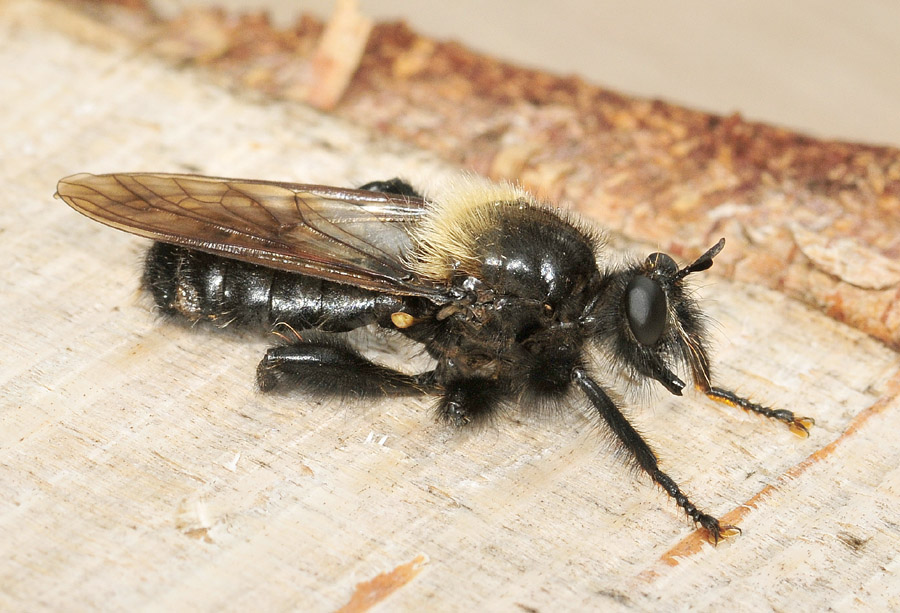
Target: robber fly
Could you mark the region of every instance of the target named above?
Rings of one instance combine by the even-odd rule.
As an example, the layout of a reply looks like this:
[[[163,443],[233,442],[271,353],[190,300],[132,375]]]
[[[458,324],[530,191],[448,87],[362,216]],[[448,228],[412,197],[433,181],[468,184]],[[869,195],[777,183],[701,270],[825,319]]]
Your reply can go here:
[[[480,422],[508,405],[530,408],[558,405],[580,391],[640,470],[645,471],[715,542],[740,531],[699,510],[658,464],[656,455],[612,400],[588,364],[588,349],[598,349],[634,380],[657,381],[672,394],[681,395],[685,384],[672,369],[685,364],[696,386],[710,398],[786,423],[794,433],[805,437],[814,420],[765,407],[712,384],[702,314],[686,287],[686,277],[709,268],[724,245],[724,238],[685,267],[663,252],[617,268],[603,264],[601,238],[575,217],[540,202],[518,187],[466,177],[445,196],[427,200],[401,179],[369,183],[357,189],[188,175],[132,173],[70,176],[58,182],[58,196],[76,210],[100,222],[156,241],[147,254],[143,281],[159,309],[171,316],[226,325],[271,328],[279,323],[303,332],[268,350],[257,369],[257,382],[262,391],[296,389],[321,395],[370,397],[416,394],[436,394],[438,417],[458,427]],[[340,333],[373,324],[419,342],[434,361],[434,369],[420,373],[401,372],[369,360]]]

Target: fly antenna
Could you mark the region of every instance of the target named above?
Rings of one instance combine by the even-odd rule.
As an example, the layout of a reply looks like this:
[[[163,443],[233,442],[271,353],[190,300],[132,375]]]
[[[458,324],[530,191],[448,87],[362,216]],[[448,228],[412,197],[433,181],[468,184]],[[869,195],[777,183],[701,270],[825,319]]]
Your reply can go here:
[[[689,274],[707,270],[713,265],[713,258],[721,252],[724,247],[725,239],[721,238],[718,242],[705,252],[692,263],[678,271],[673,280],[679,281]]]

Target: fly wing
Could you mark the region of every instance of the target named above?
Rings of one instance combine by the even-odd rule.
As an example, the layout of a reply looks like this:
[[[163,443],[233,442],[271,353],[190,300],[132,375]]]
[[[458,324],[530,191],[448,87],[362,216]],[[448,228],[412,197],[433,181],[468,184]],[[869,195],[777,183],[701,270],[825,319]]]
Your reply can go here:
[[[99,175],[77,174],[58,181],[57,195],[76,210],[100,222],[134,234],[272,268],[299,273],[369,289],[407,295],[434,297],[440,294],[439,289],[421,281],[404,265],[404,256],[411,247],[410,230],[426,214],[425,200],[368,191],[311,185],[172,174],[128,173]]]

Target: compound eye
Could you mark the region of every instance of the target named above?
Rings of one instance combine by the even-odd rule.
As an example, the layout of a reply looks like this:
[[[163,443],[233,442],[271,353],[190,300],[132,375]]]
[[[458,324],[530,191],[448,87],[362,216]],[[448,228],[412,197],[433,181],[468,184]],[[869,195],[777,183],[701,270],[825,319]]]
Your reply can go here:
[[[664,331],[666,320],[667,303],[665,294],[659,283],[643,275],[637,275],[629,283],[626,289],[626,312],[629,325],[636,339],[642,344],[648,346],[655,344],[659,339]]]

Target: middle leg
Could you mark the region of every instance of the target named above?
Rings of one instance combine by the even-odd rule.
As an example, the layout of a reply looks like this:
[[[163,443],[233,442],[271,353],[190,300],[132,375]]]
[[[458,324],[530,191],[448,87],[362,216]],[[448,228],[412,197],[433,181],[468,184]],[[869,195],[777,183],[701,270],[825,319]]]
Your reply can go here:
[[[439,420],[461,428],[471,423],[480,423],[486,421],[497,412],[504,394],[494,381],[484,378],[473,377],[452,381],[444,386],[443,393],[437,408]]]

